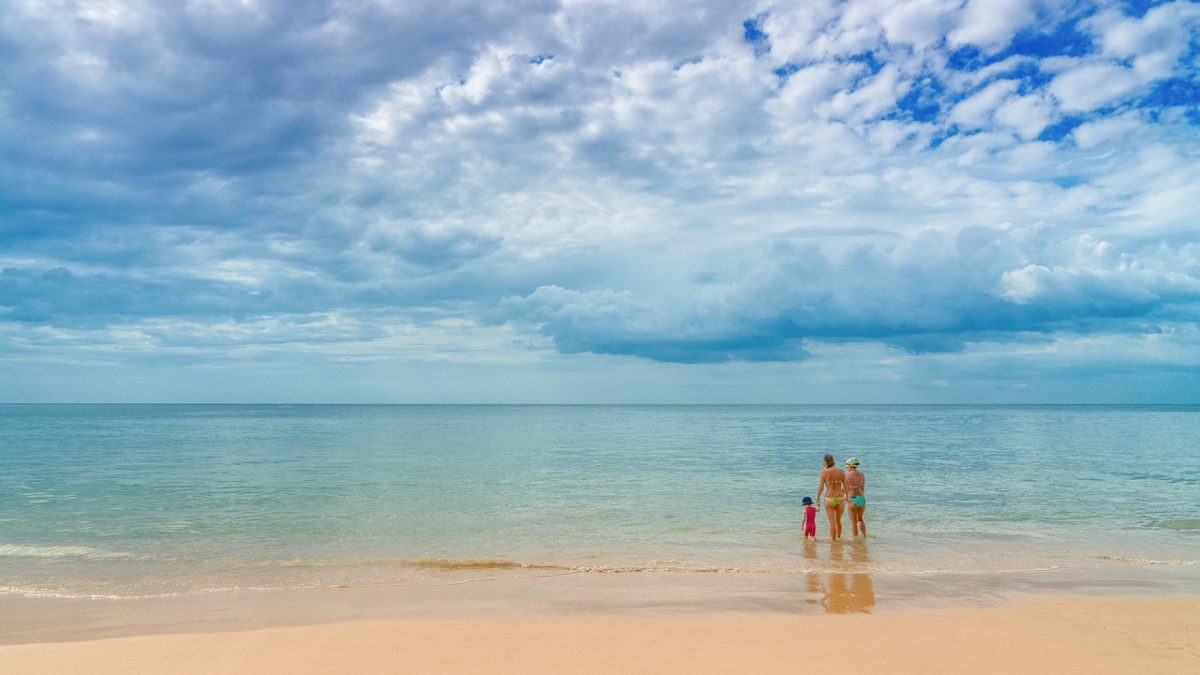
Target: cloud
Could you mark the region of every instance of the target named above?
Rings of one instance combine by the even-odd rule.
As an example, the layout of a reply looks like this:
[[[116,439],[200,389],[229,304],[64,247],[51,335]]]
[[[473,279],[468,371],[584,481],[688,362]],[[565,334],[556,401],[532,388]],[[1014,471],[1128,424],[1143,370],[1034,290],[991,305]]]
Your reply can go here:
[[[1174,2],[1149,9],[1141,18],[1127,17],[1116,11],[1105,11],[1080,22],[1089,31],[1099,48],[1099,54],[1080,60],[1078,65],[1067,69],[1056,76],[1050,88],[1065,110],[1073,112],[1089,111],[1118,102],[1135,92],[1142,91],[1152,83],[1172,75],[1200,27],[1200,9],[1192,2]]]
[[[1051,86],[1051,91],[1058,99],[1065,111],[1090,111],[1126,96],[1143,85],[1142,81],[1136,74],[1125,68],[1111,64],[1097,63],[1082,66],[1070,70],[1057,76]]]
[[[512,316],[535,323],[564,351],[635,355],[663,361],[788,360],[806,357],[804,342],[874,340],[917,351],[957,349],[970,340],[1070,328],[1076,331],[1119,330],[1114,320],[1184,318],[1200,304],[1200,249],[1194,244],[1124,253],[1086,234],[1059,241],[1036,229],[973,228],[964,229],[952,242],[931,230],[888,250],[872,245],[857,246],[834,258],[810,241],[778,240],[743,277],[721,287],[707,288],[690,299],[641,299],[628,292],[601,290],[580,292],[549,285],[505,304]]]
[[[16,3],[0,31],[9,56],[0,67],[0,80],[8,93],[3,102],[5,172],[20,176],[32,168],[39,183],[55,185],[51,202],[35,188],[0,192],[10,211],[34,218],[46,208],[107,206],[117,223],[128,220],[130,212],[176,220],[210,209],[205,194],[195,201],[172,198],[207,183],[223,183],[242,207],[254,194],[302,194],[311,180],[292,171],[319,159],[326,143],[345,134],[349,121],[346,112],[389,83],[421,73],[435,62],[460,67],[470,64],[485,43],[551,18],[554,4],[541,2],[490,2],[475,15],[475,5],[453,1],[432,3],[365,3],[339,6],[321,2],[195,3],[169,7],[125,2],[83,7],[53,3]]]
[[[1135,70],[1146,71],[1153,68],[1137,63],[1149,61],[1156,65],[1173,66],[1175,61],[1188,50],[1188,43],[1200,26],[1200,8],[1193,3],[1180,0],[1150,8],[1139,18],[1125,16],[1119,12],[1111,10],[1102,12],[1081,23],[1094,35],[1104,55],[1119,59],[1134,58]]]
[[[1196,317],[1195,203],[1200,194],[1196,3],[1158,3],[1139,14],[1114,3],[856,0],[801,3],[452,2],[200,2],[181,5],[14,3],[0,31],[0,235],[0,321],[33,354],[59,359],[76,345],[66,334],[119,341],[117,329],[155,337],[123,344],[125,354],[194,351],[198,362],[236,344],[243,353],[296,338],[330,354],[370,343],[370,358],[386,358],[390,326],[454,326],[454,349],[469,355],[472,334],[521,363],[568,356],[595,365],[587,353],[676,364],[789,363],[810,370],[830,354],[896,354],[969,359],[982,343],[1019,353],[1031,338],[1114,339]],[[524,337],[497,342],[497,330]]]
[[[974,45],[989,51],[994,51],[1006,46],[1016,32],[1033,22],[1037,18],[1036,3],[1030,0],[969,0],[959,17],[957,26],[949,32],[947,38],[952,45]]]
[[[990,122],[995,111],[1006,98],[1017,90],[1020,83],[1012,80],[998,80],[958,103],[954,108],[950,116],[950,121],[970,129],[977,129],[982,128]]]
[[[880,21],[889,42],[910,44],[918,48],[926,48],[932,46],[943,37],[951,20],[952,13],[958,3],[947,0],[917,0],[910,2],[896,2],[882,14]]]
[[[1058,314],[1079,313],[1081,317],[1142,315],[1171,309],[1176,304],[1194,304],[1200,291],[1200,277],[1195,276],[1200,248],[1191,243],[1174,250],[1159,248],[1141,256],[1117,253],[1112,245],[1086,234],[1058,245],[1063,250],[1056,265],[1030,264],[1002,273],[999,285],[1002,297],[1021,305],[1039,304]]]
[[[39,274],[13,268],[6,268],[0,272],[0,319],[39,324],[103,324],[108,318],[136,315],[170,315],[194,310],[203,302],[202,310],[217,312],[233,303],[232,289],[209,285],[204,289],[196,287],[185,293],[162,283],[110,277],[103,274],[77,276],[65,267],[58,267]]]

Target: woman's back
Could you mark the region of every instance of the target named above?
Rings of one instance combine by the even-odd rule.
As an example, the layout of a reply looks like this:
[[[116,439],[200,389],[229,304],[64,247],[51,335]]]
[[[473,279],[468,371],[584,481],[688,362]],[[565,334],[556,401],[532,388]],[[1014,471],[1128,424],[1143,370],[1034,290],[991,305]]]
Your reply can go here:
[[[865,475],[856,469],[846,473],[845,478],[849,496],[854,497],[863,496],[865,488]]]
[[[846,479],[845,474],[840,468],[834,467],[828,467],[820,473],[820,478],[828,490],[827,497],[842,498],[847,497],[846,490]]]

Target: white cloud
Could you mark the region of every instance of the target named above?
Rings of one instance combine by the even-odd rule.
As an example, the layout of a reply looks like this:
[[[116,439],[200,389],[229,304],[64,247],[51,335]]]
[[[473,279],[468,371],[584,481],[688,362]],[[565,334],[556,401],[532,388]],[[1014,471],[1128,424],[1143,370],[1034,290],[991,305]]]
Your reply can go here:
[[[1084,25],[1095,35],[1103,53],[1108,56],[1121,59],[1132,57],[1136,59],[1148,55],[1162,54],[1174,61],[1186,50],[1188,41],[1200,22],[1200,5],[1182,0],[1150,8],[1141,18],[1128,17],[1112,10],[1101,13],[1085,21]]]
[[[1089,149],[1110,141],[1125,138],[1143,125],[1132,112],[1116,117],[1101,119],[1084,123],[1074,129],[1071,134],[1080,148]]]
[[[1148,305],[1178,299],[1194,302],[1200,295],[1200,278],[1187,271],[1200,269],[1200,248],[1190,245],[1177,250],[1161,249],[1143,257],[1120,253],[1109,243],[1085,234],[1059,244],[1061,259],[1057,264],[1028,264],[1018,269],[1004,271],[999,282],[999,291],[1005,298],[1022,305],[1048,299],[1055,305],[1091,306],[1104,311],[1120,306]]]
[[[817,105],[823,103],[842,88],[862,67],[851,64],[825,62],[802,68],[788,76],[778,96],[768,100],[766,105],[771,109],[778,111],[778,115],[785,124],[793,123],[812,116]]]
[[[1017,31],[1033,23],[1036,17],[1034,0],[969,0],[959,17],[957,27],[948,33],[947,37],[951,45],[974,45],[986,51],[994,51],[1006,46]]]
[[[1056,97],[1064,110],[1074,112],[1087,112],[1119,100],[1142,87],[1145,82],[1130,70],[1118,65],[1103,63],[1090,63],[1064,72],[1055,77],[1049,88]]]
[[[1009,98],[995,110],[995,118],[997,122],[1014,130],[1024,139],[1035,139],[1055,117],[1053,105],[1042,96],[1037,95],[1015,96]]]
[[[960,102],[953,109],[949,117],[951,122],[973,129],[981,128],[987,125],[996,109],[1009,95],[1016,91],[1018,83],[1012,80],[999,80],[990,84],[983,89]]]
[[[830,117],[841,119],[867,120],[878,116],[894,107],[896,100],[907,92],[910,83],[901,79],[898,69],[890,65],[883,68],[860,85],[852,90],[839,91],[822,106],[818,106],[818,110]]]
[[[1100,56],[1066,66],[1055,78],[1049,87],[1067,111],[1087,112],[1118,101],[1144,89],[1154,82],[1172,76],[1200,24],[1200,6],[1190,2],[1176,2],[1149,9],[1141,18],[1127,17],[1115,11],[1105,11],[1080,23],[1090,31],[1100,48]]]
[[[771,56],[781,62],[806,63],[835,56],[858,53],[861,45],[847,36],[836,2],[832,0],[818,0],[802,4],[772,5],[763,22],[763,28],[770,37],[772,50]],[[857,40],[862,40],[865,36],[859,35]]]
[[[952,12],[957,9],[958,4],[957,0],[904,0],[893,3],[879,18],[889,42],[911,44],[917,48],[926,48],[940,40],[945,33]]]

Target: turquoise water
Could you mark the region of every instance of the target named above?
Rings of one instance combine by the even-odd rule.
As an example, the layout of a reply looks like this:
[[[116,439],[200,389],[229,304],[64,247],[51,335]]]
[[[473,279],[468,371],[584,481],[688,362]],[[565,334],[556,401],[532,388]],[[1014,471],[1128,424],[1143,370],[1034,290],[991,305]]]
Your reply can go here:
[[[1200,407],[774,406],[272,406],[0,405],[0,593],[118,597],[240,588],[409,583],[449,569],[502,571],[511,565],[570,570],[730,570],[787,574],[834,566],[881,575],[1016,573],[1062,568],[1189,567],[1200,563]],[[820,458],[826,452],[860,458],[868,481],[870,553],[842,560],[806,553],[799,532],[800,499],[815,494]]]

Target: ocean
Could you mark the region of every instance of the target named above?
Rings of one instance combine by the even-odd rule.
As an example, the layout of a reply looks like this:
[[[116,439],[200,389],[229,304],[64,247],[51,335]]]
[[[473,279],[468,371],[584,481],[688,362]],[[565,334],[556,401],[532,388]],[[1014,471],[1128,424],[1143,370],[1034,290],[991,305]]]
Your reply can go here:
[[[1049,570],[1087,570],[1104,577],[1197,577],[1200,563],[1200,406],[579,406],[359,405],[2,405],[0,409],[0,595],[67,598],[157,597],[227,590],[392,586],[476,575],[657,572],[786,575],[832,572],[898,578],[1043,574]],[[801,539],[801,498],[815,495],[824,453],[858,457],[867,480],[869,539],[832,548],[822,513],[815,546]]]

